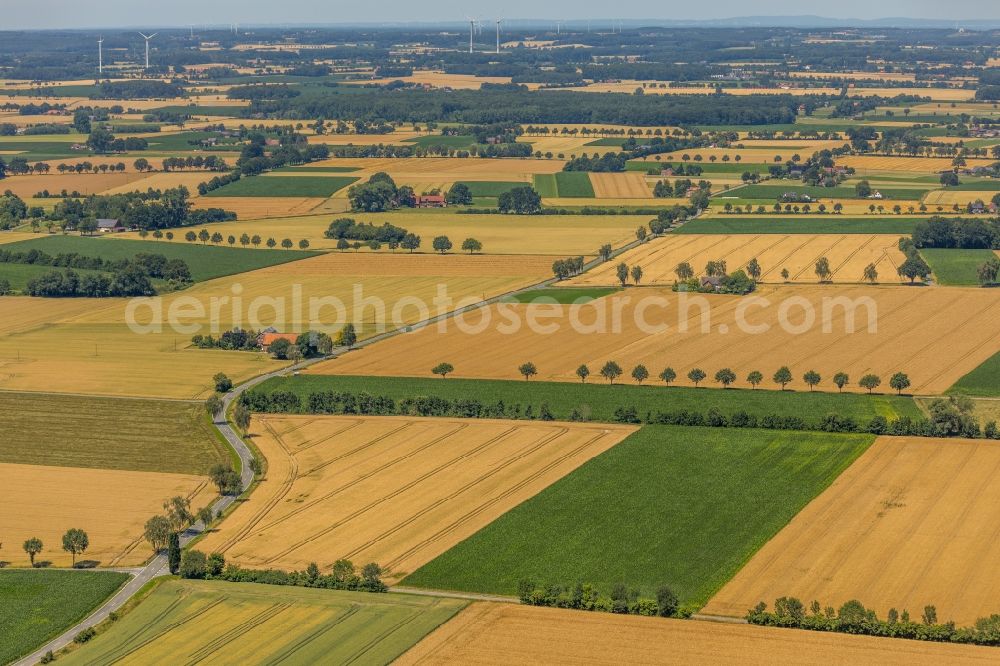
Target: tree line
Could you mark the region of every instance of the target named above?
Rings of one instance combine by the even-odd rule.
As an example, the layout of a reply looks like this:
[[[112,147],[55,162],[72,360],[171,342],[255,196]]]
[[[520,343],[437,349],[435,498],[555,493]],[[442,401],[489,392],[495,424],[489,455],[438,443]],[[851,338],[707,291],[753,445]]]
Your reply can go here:
[[[972,627],[956,627],[955,622],[939,622],[936,607],[932,605],[925,606],[919,620],[912,619],[909,612],[904,609],[901,614],[895,607],[889,610],[885,619],[879,618],[874,610],[867,608],[858,600],[849,600],[835,610],[832,606],[822,607],[818,601],[813,601],[808,610],[800,600],[794,597],[780,597],[774,601],[774,611],[768,611],[766,603],[762,602],[746,613],[746,620],[751,624],[769,626],[925,641],[959,643],[992,646],[1000,645],[1000,615],[996,614],[978,619]]]
[[[521,603],[527,605],[563,608],[588,611],[654,617],[689,617],[691,613],[690,609],[680,609],[677,596],[669,586],[661,585],[657,589],[655,598],[641,596],[639,591],[627,588],[624,584],[615,584],[609,594],[601,594],[593,584],[580,582],[572,586],[563,586],[550,584],[541,584],[528,580],[523,580],[518,582],[518,597]]]

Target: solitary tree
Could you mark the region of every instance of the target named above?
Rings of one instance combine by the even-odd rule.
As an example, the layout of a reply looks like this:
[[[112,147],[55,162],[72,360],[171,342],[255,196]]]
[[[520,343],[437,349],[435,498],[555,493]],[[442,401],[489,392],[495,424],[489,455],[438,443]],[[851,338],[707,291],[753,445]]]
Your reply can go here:
[[[676,372],[670,367],[666,367],[659,375],[659,379],[668,385],[677,378]]]
[[[649,373],[647,369],[644,365],[640,364],[633,368],[631,375],[636,382],[641,384],[644,381],[649,377]]]
[[[763,379],[763,375],[760,371],[754,370],[749,373],[747,377],[747,382],[750,383],[753,389],[756,389],[758,385],[762,383]]]
[[[71,528],[63,535],[62,542],[62,546],[64,551],[71,553],[73,566],[75,567],[76,556],[85,552],[89,546],[89,538],[86,532],[81,529],[75,528]]]
[[[693,368],[687,375],[688,379],[694,383],[697,388],[700,383],[700,381],[704,380],[707,375],[702,369],[698,368]]]
[[[904,372],[896,372],[890,379],[889,385],[892,389],[897,390],[897,394],[901,394],[902,391],[910,387],[911,383],[909,378]]]
[[[144,530],[144,537],[153,549],[154,553],[163,550],[167,545],[171,531],[171,526],[169,520],[165,517],[161,515],[151,517],[146,523]]]
[[[482,248],[482,243],[476,239],[472,238],[468,238],[463,241],[462,250],[471,253],[481,252]]]
[[[876,283],[878,278],[878,272],[876,267],[874,263],[869,263],[865,268],[863,274],[863,279],[868,282],[872,284]]]
[[[643,270],[640,266],[636,265],[631,268],[631,276],[634,283],[638,286],[642,278],[643,274]]]
[[[519,373],[524,376],[525,380],[530,380],[530,377],[537,375],[537,369],[534,363],[530,362],[525,362],[518,367]]]
[[[451,250],[453,246],[451,240],[446,236],[438,236],[433,239],[432,244],[433,249],[443,254]]]
[[[752,258],[747,265],[747,272],[750,277],[755,281],[759,280],[762,273],[762,271],[758,261],[756,258]]]
[[[627,265],[623,262],[616,267],[616,274],[619,281],[622,287],[626,286],[629,276],[629,270]]]
[[[737,378],[735,373],[729,368],[724,368],[715,373],[715,381],[723,385],[724,388],[728,388],[731,384],[735,382]]]
[[[849,383],[849,374],[842,372],[837,372],[833,377],[833,383],[838,387],[838,391],[842,392],[843,387]]]
[[[876,374],[865,374],[859,381],[860,386],[868,390],[870,394],[881,384],[881,380]]]
[[[815,370],[811,370],[804,373],[803,379],[810,388],[811,392],[815,386],[819,384],[821,380],[821,376]]]
[[[220,372],[214,375],[212,379],[216,390],[219,393],[227,393],[233,388],[233,384],[226,374]]]
[[[780,274],[783,280],[787,282],[790,276],[790,274],[787,268],[783,268]]]
[[[775,372],[773,379],[774,382],[781,385],[781,389],[784,390],[788,383],[792,382],[792,374],[790,370],[787,366],[783,366]]]
[[[23,544],[24,551],[28,554],[32,568],[35,564],[35,558],[43,549],[43,543],[38,537],[33,537],[26,540]]]
[[[233,413],[233,419],[235,424],[243,434],[245,436],[248,434],[252,416],[249,408],[240,403],[235,406]]]
[[[832,274],[829,261],[826,257],[822,257],[815,263],[815,272],[821,282],[824,282],[828,280]]]
[[[576,370],[576,374],[581,380],[584,384],[590,373],[589,369],[586,364],[581,364]]]
[[[684,281],[691,279],[695,274],[689,262],[681,262],[676,266],[675,272],[679,280]]]
[[[450,363],[442,362],[437,365],[432,369],[432,373],[440,376],[444,379],[450,373],[454,371],[454,367]]]
[[[622,375],[622,369],[615,361],[607,361],[600,371],[601,376],[608,380],[613,386],[614,381]]]

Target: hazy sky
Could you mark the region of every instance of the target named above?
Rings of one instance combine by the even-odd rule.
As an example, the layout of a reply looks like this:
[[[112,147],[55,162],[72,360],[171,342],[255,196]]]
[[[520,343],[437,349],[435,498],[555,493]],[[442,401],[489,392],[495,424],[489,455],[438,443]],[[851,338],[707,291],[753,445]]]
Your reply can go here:
[[[827,3],[804,3],[800,0],[770,0],[750,4],[742,0],[714,0],[707,2],[656,0],[630,0],[626,4],[589,0],[469,0],[462,2],[438,0],[377,0],[373,2],[334,0],[171,0],[94,0],[88,3],[77,0],[0,0],[0,28],[27,28],[186,25],[193,24],[313,23],[462,20],[469,15],[491,17],[498,13],[510,18],[615,18],[706,19],[753,15],[790,15],[813,14],[841,18],[864,18],[901,17],[951,19],[1000,18],[1000,4],[995,0],[880,0],[839,0]]]

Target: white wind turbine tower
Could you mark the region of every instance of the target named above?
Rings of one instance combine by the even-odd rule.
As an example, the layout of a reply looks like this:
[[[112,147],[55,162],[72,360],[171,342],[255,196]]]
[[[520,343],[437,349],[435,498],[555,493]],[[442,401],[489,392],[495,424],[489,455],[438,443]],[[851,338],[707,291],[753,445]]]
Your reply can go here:
[[[103,75],[103,42],[104,40],[102,36],[98,41],[99,49],[99,75]]]
[[[154,33],[148,36],[140,32],[138,34],[144,38],[145,42],[145,69],[149,70],[149,44],[150,40],[154,38],[159,33]]]
[[[475,18],[469,18],[470,26],[469,49],[469,53],[472,54],[473,52],[473,45],[476,22]]]
[[[497,17],[496,22],[496,54],[500,54],[500,43],[501,19]]]

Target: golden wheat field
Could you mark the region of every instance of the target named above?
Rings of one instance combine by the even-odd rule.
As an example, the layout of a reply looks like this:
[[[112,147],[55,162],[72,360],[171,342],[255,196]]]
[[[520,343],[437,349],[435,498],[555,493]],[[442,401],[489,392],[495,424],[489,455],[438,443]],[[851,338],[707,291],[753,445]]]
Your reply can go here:
[[[854,167],[860,176],[875,171],[890,171],[930,173],[935,173],[952,168],[952,158],[946,157],[941,158],[933,157],[899,157],[864,155],[845,155],[837,159],[837,164],[847,167]],[[970,168],[974,166],[989,166],[993,160],[973,158],[968,158],[967,161]]]
[[[480,181],[519,181],[530,182],[534,174],[549,174],[561,171],[564,163],[558,160],[466,158],[333,158],[313,163],[312,166],[333,166],[356,167],[360,171],[349,174],[365,179],[377,172],[387,172],[396,180]]]
[[[978,200],[988,204],[997,191],[946,190],[936,190],[928,193],[924,199],[924,203],[928,205],[944,205],[951,206],[957,203],[964,208],[966,204],[974,202]]]
[[[588,146],[596,139],[592,136],[556,136],[540,137],[531,135],[519,137],[518,142],[531,144],[533,151],[567,156],[589,153],[596,150],[602,153],[609,152],[621,152],[621,146]]]
[[[1000,444],[994,441],[882,437],[842,475],[763,548],[707,605],[703,612],[740,616],[761,599],[770,604],[779,596],[790,595],[838,607],[849,599],[858,599],[884,616],[890,608],[907,609],[917,617],[927,604],[936,605],[940,621],[954,621],[960,626],[971,626],[977,618],[1000,612],[1000,585],[994,573],[1000,564],[1000,487],[994,482],[1000,467]]]
[[[3,186],[4,191],[9,190],[20,197],[25,198],[33,197],[37,193],[47,189],[50,193],[57,194],[65,189],[69,192],[76,191],[83,195],[97,194],[141,180],[140,174],[124,172],[126,173],[88,174],[80,174],[66,175],[58,174],[14,176],[4,179]]]
[[[198,185],[212,178],[213,174],[195,171],[187,172],[156,172],[138,179],[133,179],[126,184],[106,189],[102,193],[107,195],[124,193],[134,191],[144,191],[150,188],[155,189],[167,189],[185,186],[190,192],[196,194]]]
[[[405,144],[407,140],[426,136],[427,132],[417,132],[401,130],[397,130],[388,134],[337,134],[333,133],[320,135],[310,134],[308,140],[309,144],[342,145],[359,145]]]
[[[344,82],[350,84],[368,84],[385,85],[393,81],[400,80],[406,83],[421,85],[426,85],[439,88],[448,87],[455,89],[479,89],[483,83],[510,83],[510,77],[495,77],[460,74],[452,74],[438,71],[426,70],[415,70],[411,76],[387,78],[376,78]],[[537,87],[536,83],[533,87]]]
[[[422,253],[432,252],[431,241],[436,236],[447,235],[455,245],[453,252],[458,254],[465,238],[475,238],[483,244],[483,254],[557,255],[561,257],[575,255],[594,255],[601,244],[610,243],[616,247],[634,239],[634,232],[639,223],[636,218],[621,215],[599,216],[594,215],[534,216],[460,215],[450,213],[398,211],[386,214],[353,214],[357,220],[378,225],[388,223],[402,227],[422,238]],[[279,239],[290,238],[296,243],[301,239],[308,239],[311,249],[335,249],[337,241],[323,236],[333,218],[330,214],[293,217],[217,223],[204,228],[211,233],[217,231],[225,236],[234,235],[238,238],[242,233]],[[129,233],[119,237],[138,238],[137,234]],[[360,253],[370,253],[369,249],[362,249]],[[387,248],[379,251],[392,254]],[[197,233],[201,228],[191,227]],[[405,251],[395,252],[401,256]]]
[[[315,560],[323,569],[342,557],[358,563],[377,562],[389,571],[388,580],[398,580],[627,436],[635,428],[619,426],[399,417],[297,416],[260,416],[254,423],[254,442],[268,461],[267,476],[255,493],[201,544],[207,552],[223,552],[228,561],[255,568],[273,567],[300,570]]]
[[[89,534],[90,547],[78,560],[95,560],[102,566],[138,566],[151,557],[152,551],[143,539],[143,526],[150,517],[162,511],[162,503],[177,495],[190,498],[193,510],[207,506],[215,498],[215,490],[207,478],[177,474],[27,465],[0,463],[0,503],[5,508],[0,514],[0,533],[9,546],[0,553],[0,558],[19,566],[29,566],[29,557],[19,546],[27,539],[38,536],[45,546],[35,561],[49,561],[55,566],[70,566],[72,555],[62,550],[62,536],[69,528],[81,528]]]
[[[802,374],[811,369],[821,373],[820,390],[833,390],[830,378],[838,371],[848,372],[853,382],[845,390],[859,391],[856,381],[867,372],[881,375],[885,391],[890,374],[905,371],[913,382],[910,391],[917,394],[941,393],[1000,349],[1000,295],[992,290],[952,288],[940,289],[828,285],[760,288],[752,297],[682,294],[655,288],[632,289],[581,305],[502,304],[462,315],[444,325],[433,325],[313,367],[308,372],[320,374],[430,376],[430,369],[440,361],[453,364],[455,377],[517,379],[517,364],[530,360],[537,365],[540,380],[579,381],[574,370],[584,363],[595,373],[609,360],[617,361],[627,375],[636,364],[645,364],[654,377],[667,365],[676,370],[679,384],[692,385],[685,377],[692,368],[702,368],[711,378],[718,369],[729,367],[740,377],[739,387],[749,372],[757,369],[769,377],[782,364],[790,367],[796,379],[789,388],[803,390]]]
[[[900,666],[950,664],[987,664],[996,660],[994,648],[924,642],[734,624],[640,617],[495,603],[475,603],[441,626],[394,662],[402,666],[429,664],[493,664],[501,654],[504,662],[522,664],[583,663],[660,664],[749,664],[763,666],[773,664],[883,664]]]
[[[620,198],[624,199],[635,198],[652,198],[652,190],[644,175],[640,173],[590,173],[590,179],[597,198]]]
[[[648,285],[671,285],[677,280],[676,269],[681,262],[689,263],[697,276],[702,276],[709,261],[726,261],[726,271],[746,270],[749,262],[756,258],[761,270],[760,282],[816,283],[818,279],[815,270],[816,262],[825,257],[832,273],[831,282],[862,283],[865,267],[874,263],[881,283],[898,283],[905,280],[896,271],[906,258],[898,248],[899,235],[779,234],[696,235],[667,236],[655,239],[628,251],[620,256],[568,281],[567,285],[582,286],[603,285],[612,286],[620,284],[615,271],[619,262],[641,267],[643,272],[641,283]],[[782,269],[790,272],[787,281],[781,276]]]
[[[355,323],[361,337],[448,311],[462,303],[475,302],[534,283],[551,274],[549,257],[372,254],[352,253],[325,255],[201,283],[187,290],[155,298],[134,311],[135,333],[126,325],[128,299],[59,300],[7,297],[0,300],[0,385],[2,389],[186,398],[207,396],[211,375],[222,370],[237,382],[281,366],[260,353],[191,348],[188,341],[196,333],[216,335],[237,325],[258,329],[272,325],[284,331],[325,330],[336,332],[347,320]],[[144,332],[156,313],[162,316],[162,331]],[[217,330],[209,329],[213,307],[217,307]],[[178,314],[172,319],[185,328],[171,327],[171,309]]]

